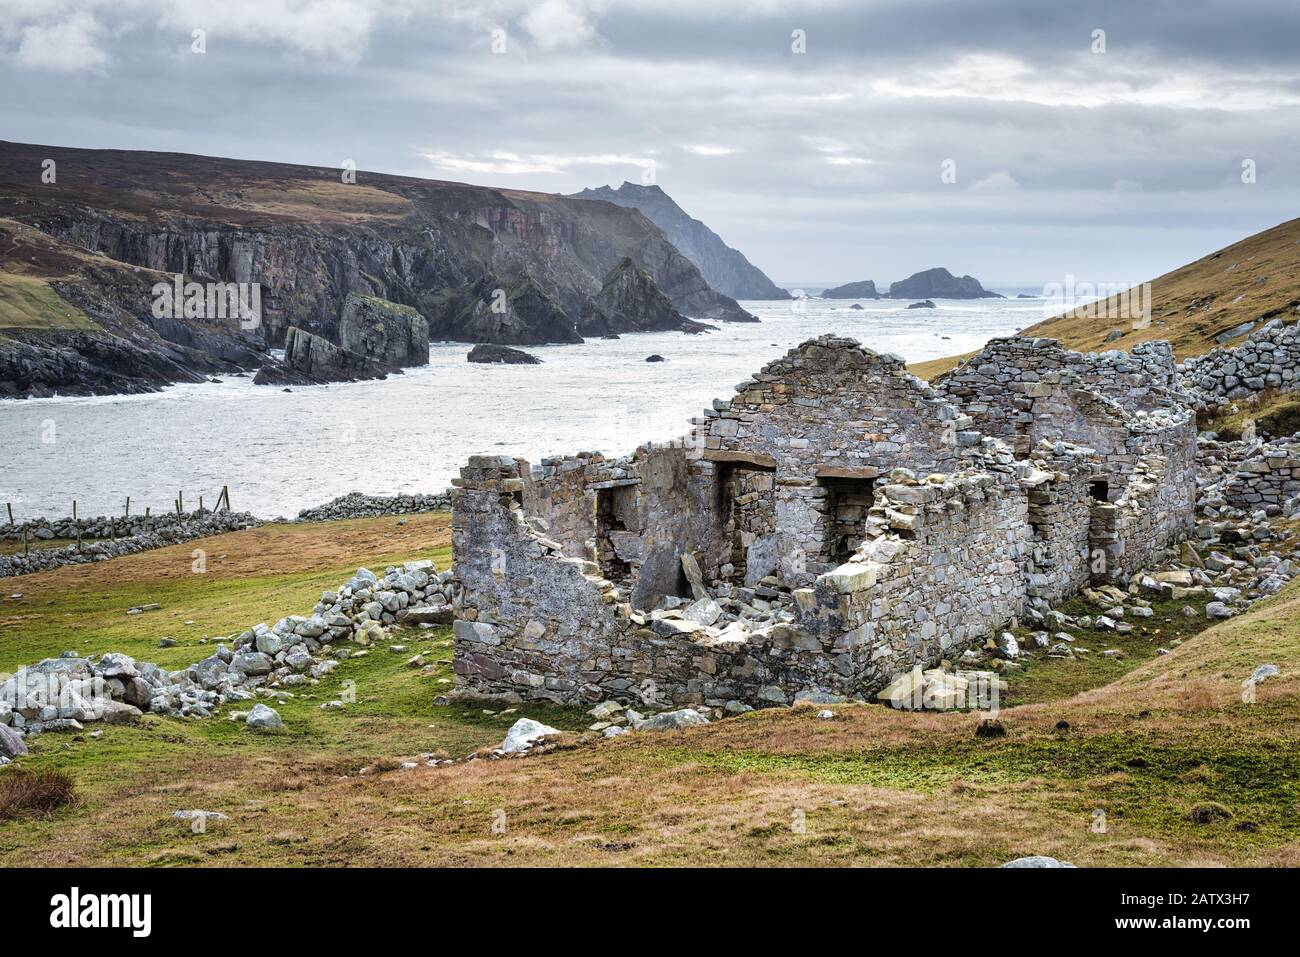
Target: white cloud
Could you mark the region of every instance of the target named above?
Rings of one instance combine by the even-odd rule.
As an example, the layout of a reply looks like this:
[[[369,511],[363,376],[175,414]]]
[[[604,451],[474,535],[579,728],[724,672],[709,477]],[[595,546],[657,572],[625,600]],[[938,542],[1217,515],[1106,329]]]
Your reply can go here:
[[[1018,189],[1020,184],[1006,171],[998,171],[974,183],[969,187],[972,192],[1004,192]]]
[[[24,69],[69,73],[100,68],[108,62],[108,55],[98,45],[103,29],[92,15],[79,13],[66,20],[47,24],[33,24],[23,28],[19,45],[14,55],[14,64]]]
[[[451,171],[508,175],[557,173],[569,168],[590,166],[615,168],[632,166],[642,170],[656,168],[656,161],[649,157],[619,154],[521,154],[505,151],[495,151],[487,155],[459,154],[443,151],[432,151],[420,154],[438,168]]]
[[[701,156],[710,157],[717,157],[731,155],[736,151],[732,148],[706,145],[683,145],[682,149],[690,153]]]
[[[597,32],[589,11],[582,3],[575,3],[570,0],[543,0],[521,18],[520,23],[537,44],[545,51],[583,45],[597,38]]]

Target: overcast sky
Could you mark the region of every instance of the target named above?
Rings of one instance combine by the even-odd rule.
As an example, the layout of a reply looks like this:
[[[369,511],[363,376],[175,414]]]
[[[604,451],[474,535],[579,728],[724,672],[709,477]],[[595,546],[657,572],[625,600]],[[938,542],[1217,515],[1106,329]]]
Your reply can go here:
[[[324,165],[354,160],[361,169],[565,193],[587,186],[654,181],[782,285],[810,285],[872,278],[882,284],[935,264],[997,282],[1142,281],[1300,212],[1300,2],[982,0],[782,3],[775,0],[582,0],[419,2],[412,0],[0,0],[0,139],[71,146],[167,150]],[[203,30],[207,52],[194,53],[193,30]],[[1254,163],[1255,183],[1242,182],[1245,162]]]

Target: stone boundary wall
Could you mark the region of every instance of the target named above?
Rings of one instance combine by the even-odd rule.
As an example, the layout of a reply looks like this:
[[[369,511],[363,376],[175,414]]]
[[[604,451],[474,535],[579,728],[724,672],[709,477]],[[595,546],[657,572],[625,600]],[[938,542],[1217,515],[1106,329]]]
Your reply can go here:
[[[393,496],[379,496],[353,491],[321,505],[301,510],[296,520],[309,522],[445,511],[450,509],[449,492],[400,494]]]
[[[1247,513],[1263,510],[1270,514],[1285,514],[1296,511],[1300,503],[1300,441],[1252,444],[1248,450],[1225,462],[1226,473],[1217,484],[1217,490],[1224,504]]]
[[[796,591],[801,627],[846,660],[837,669],[851,674],[853,691],[864,694],[884,686],[896,675],[919,665],[928,667],[945,655],[956,654],[1022,615],[1026,599],[1026,578],[1030,549],[1026,493],[1019,480],[1030,473],[1028,464],[1012,464],[1008,454],[1004,463],[991,463],[988,469],[916,479],[904,468],[890,472],[889,483],[880,488],[870,515],[874,533],[848,562],[819,577],[813,587]]]
[[[1182,382],[1189,389],[1210,400],[1221,402],[1248,398],[1268,388],[1290,391],[1300,390],[1300,322],[1285,323],[1276,317],[1250,334],[1246,340],[1235,347],[1215,349],[1201,356],[1187,359],[1180,367]]]
[[[257,527],[263,523],[249,513],[205,512],[151,516],[155,521],[148,526],[140,524],[141,532],[114,540],[105,538],[85,542],[85,532],[80,550],[74,543],[58,548],[31,547],[27,556],[20,551],[7,555],[0,555],[0,578],[42,571],[73,564],[85,564],[138,553],[204,537]],[[33,546],[39,545],[39,541],[33,541]]]

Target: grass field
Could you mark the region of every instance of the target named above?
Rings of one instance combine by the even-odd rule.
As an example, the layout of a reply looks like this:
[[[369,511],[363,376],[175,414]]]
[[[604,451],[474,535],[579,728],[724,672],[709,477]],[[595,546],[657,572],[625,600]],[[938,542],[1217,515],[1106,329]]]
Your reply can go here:
[[[1163,608],[1130,637],[1073,631],[1092,656],[1076,661],[1033,660],[1013,675],[1001,715],[1006,737],[977,740],[973,713],[904,713],[873,705],[834,706],[835,720],[817,719],[817,708],[770,709],[679,732],[584,740],[575,733],[555,750],[526,758],[397,771],[397,762],[431,751],[457,756],[497,743],[520,714],[576,731],[591,721],[576,709],[433,704],[449,686],[452,648],[448,629],[394,631],[401,653],[379,646],[344,663],[320,685],[278,707],[286,730],[260,735],[222,717],[194,721],[146,716],[140,726],[89,726],[83,735],[46,734],[35,739],[25,767],[64,769],[76,779],[78,801],[47,816],[0,823],[0,862],[6,865],[825,864],[992,865],[1023,854],[1046,853],[1084,865],[1300,865],[1300,589],[1294,586],[1249,613],[1209,629]],[[445,514],[312,525],[269,526],[112,561],[13,579],[4,588],[25,597],[0,603],[0,668],[74,648],[83,654],[117,650],[176,668],[211,652],[200,640],[309,608],[321,589],[338,584],[362,564],[375,568],[413,556],[449,560]],[[1265,660],[1282,667],[1249,704],[1241,700],[1241,680]],[[198,835],[170,812],[191,807],[229,814]],[[1196,824],[1190,811],[1208,800],[1225,805],[1232,817]],[[351,681],[358,700],[341,711],[319,710]],[[191,574],[192,549],[205,549],[209,572]],[[162,611],[127,617],[127,607],[158,600]],[[1101,658],[1105,647],[1124,650],[1122,659]],[[178,639],[175,648],[156,647],[164,634]],[[428,668],[406,666],[418,652]]]
[[[0,329],[96,329],[96,325],[78,309],[59,297],[44,279],[0,271]]]

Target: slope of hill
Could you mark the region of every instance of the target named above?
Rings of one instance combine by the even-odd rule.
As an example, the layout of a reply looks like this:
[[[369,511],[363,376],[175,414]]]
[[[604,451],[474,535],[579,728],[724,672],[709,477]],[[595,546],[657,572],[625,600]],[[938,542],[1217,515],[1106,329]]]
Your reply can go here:
[[[738,251],[726,245],[720,237],[699,220],[691,217],[657,185],[645,186],[625,182],[616,190],[608,186],[584,189],[572,196],[583,199],[596,199],[639,210],[663,230],[673,245],[695,264],[712,287],[737,299],[769,300],[790,298],[790,293],[776,285]]]
[[[1145,315],[1146,297],[1138,294],[1126,298],[1118,293],[1090,306],[1082,306],[1029,327],[1022,334],[1060,339],[1068,347],[1082,351],[1125,350],[1140,342],[1168,338],[1178,359],[1208,352],[1212,347],[1236,345],[1254,328],[1277,316],[1291,322],[1300,317],[1300,219],[1294,219],[1249,237],[1151,281],[1149,323]],[[929,379],[955,366],[964,356],[919,363],[911,367],[914,373]]]
[[[101,307],[87,311],[96,347],[131,353],[138,364],[167,359],[154,375],[136,377],[120,355],[101,376],[90,367],[59,391],[124,391],[120,374],[144,389],[226,367],[236,330],[201,330],[189,319],[159,323],[149,315],[147,291],[160,274],[182,273],[197,281],[257,283],[261,288],[262,321],[251,337],[255,354],[281,344],[290,325],[338,343],[337,325],[348,293],[361,293],[416,308],[428,322],[431,339],[452,338],[472,290],[534,284],[568,321],[567,338],[610,271],[626,256],[643,269],[683,316],[714,321],[754,321],[732,299],[713,290],[695,266],[640,212],[615,205],[534,193],[360,172],[347,184],[339,170],[176,154],[76,149],[0,143],[0,217],[8,231],[0,244],[0,271],[6,278],[0,327],[0,380],[12,395],[38,392],[72,362],[94,365],[84,333],[57,328],[63,309],[40,287],[66,280]],[[56,182],[42,182],[43,163],[55,161]],[[502,322],[527,323],[529,316],[506,315]],[[191,351],[159,348],[162,339]],[[40,244],[35,263],[23,250]],[[14,240],[17,230],[43,238]]]

